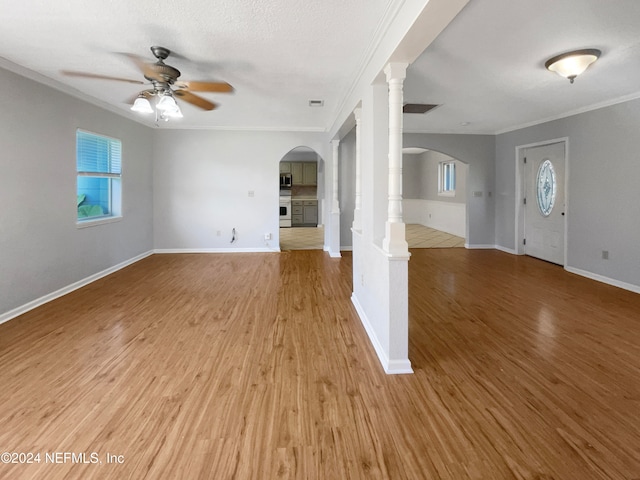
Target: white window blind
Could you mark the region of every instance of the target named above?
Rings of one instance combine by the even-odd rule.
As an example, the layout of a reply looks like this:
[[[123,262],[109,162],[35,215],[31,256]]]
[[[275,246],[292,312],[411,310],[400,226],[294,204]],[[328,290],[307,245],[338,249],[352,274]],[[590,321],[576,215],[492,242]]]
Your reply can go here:
[[[121,176],[121,142],[118,140],[78,130],[76,146],[77,146],[77,174],[81,176],[103,177],[117,178]]]

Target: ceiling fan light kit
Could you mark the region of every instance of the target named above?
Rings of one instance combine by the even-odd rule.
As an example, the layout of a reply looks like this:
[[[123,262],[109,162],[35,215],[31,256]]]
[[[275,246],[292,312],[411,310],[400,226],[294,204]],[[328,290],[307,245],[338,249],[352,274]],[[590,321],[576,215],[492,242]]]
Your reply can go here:
[[[144,77],[151,85],[150,89],[142,91],[135,99],[130,109],[135,112],[143,114],[156,113],[156,121],[161,120],[167,121],[171,118],[182,118],[183,115],[175,97],[206,111],[210,111],[216,108],[216,104],[192,92],[230,93],[234,90],[232,86],[225,82],[196,81],[192,82],[177,81],[181,74],[179,70],[170,65],[165,64],[164,61],[171,53],[169,49],[159,46],[152,46],[151,50],[157,61],[153,63],[144,62],[137,55],[126,54],[136,65],[141,71]],[[62,71],[63,74],[71,76],[95,79],[121,81],[131,83],[145,84],[145,82],[117,77],[97,74],[71,71]],[[155,97],[155,108],[150,100]]]
[[[133,106],[132,104],[131,110],[135,112],[144,114],[155,113],[148,99],[142,95],[139,95],[135,100]]]
[[[575,78],[582,73],[601,56],[601,51],[597,49],[582,49],[561,54],[553,57],[545,62],[545,67],[549,70],[569,79],[570,83],[574,83]]]

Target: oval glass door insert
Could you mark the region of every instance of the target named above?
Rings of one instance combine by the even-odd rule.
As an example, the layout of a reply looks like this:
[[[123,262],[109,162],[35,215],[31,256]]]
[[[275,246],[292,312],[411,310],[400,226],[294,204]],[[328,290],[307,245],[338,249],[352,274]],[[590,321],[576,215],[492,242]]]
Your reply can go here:
[[[546,217],[549,216],[554,206],[557,188],[555,171],[553,165],[550,160],[546,159],[541,164],[538,170],[536,185],[537,193],[537,204],[542,215]]]

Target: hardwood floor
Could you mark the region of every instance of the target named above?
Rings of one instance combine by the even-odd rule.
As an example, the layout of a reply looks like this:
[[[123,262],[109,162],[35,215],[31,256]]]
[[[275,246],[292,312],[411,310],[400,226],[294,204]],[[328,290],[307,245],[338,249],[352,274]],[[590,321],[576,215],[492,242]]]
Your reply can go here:
[[[319,251],[298,251],[279,254],[155,255],[0,326],[0,451],[41,453],[41,464],[0,464],[0,479],[263,479],[286,478],[311,479],[385,478],[396,479],[640,479],[640,296],[588,280],[536,259],[497,252],[459,249],[414,250],[410,262],[410,355],[415,375],[385,376],[351,304],[351,258],[348,251],[336,260]],[[46,462],[45,452],[85,453],[88,463],[94,451],[102,464]],[[122,463],[107,463],[107,453],[121,456]]]

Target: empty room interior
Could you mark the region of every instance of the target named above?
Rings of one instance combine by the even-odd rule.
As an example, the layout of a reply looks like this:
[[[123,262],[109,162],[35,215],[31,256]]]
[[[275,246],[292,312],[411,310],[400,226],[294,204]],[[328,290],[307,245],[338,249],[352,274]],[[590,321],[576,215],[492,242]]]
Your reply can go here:
[[[513,2],[506,0],[240,0],[165,2],[23,0],[2,6],[0,37],[0,79],[5,87],[0,139],[0,479],[501,479],[640,480],[640,187],[640,1],[552,0]]]

